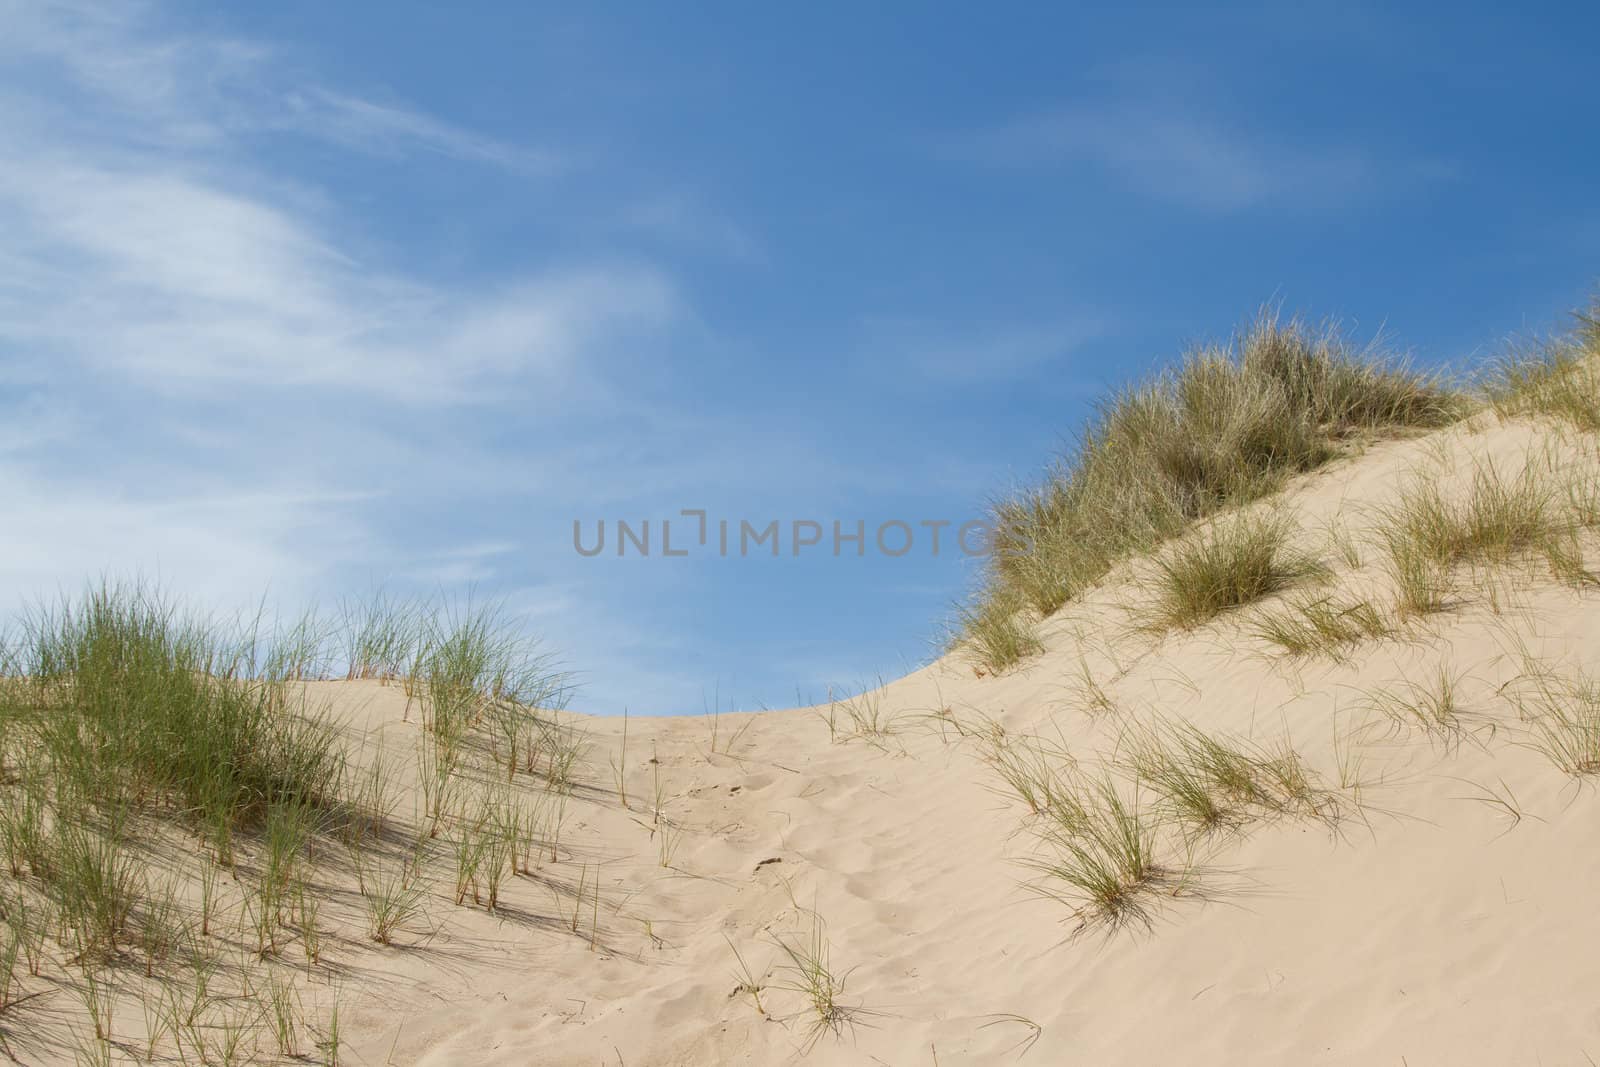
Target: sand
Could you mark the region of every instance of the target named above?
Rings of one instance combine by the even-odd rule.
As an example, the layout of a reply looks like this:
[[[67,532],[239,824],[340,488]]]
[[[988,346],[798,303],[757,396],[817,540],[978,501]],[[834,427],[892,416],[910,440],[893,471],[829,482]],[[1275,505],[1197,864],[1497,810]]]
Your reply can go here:
[[[370,940],[348,867],[323,867],[323,963],[273,965],[298,974],[307,1015],[321,1027],[337,988],[344,1063],[459,1065],[957,1064],[1220,1064],[1573,1065],[1600,1061],[1600,796],[1538,752],[1515,703],[1531,661],[1567,677],[1600,670],[1600,592],[1558,584],[1534,564],[1462,579],[1462,601],[1399,638],[1362,642],[1344,660],[1288,658],[1249,631],[1245,611],[1184,633],[1143,630],[1151,563],[1140,559],[1043,624],[1046,653],[996,677],[955,653],[857,700],[888,726],[878,737],[858,736],[845,707],[782,711],[629,721],[624,804],[613,769],[623,764],[622,719],[564,715],[589,741],[552,858],[507,882],[497,909],[455,903],[448,848],[441,837],[423,912],[382,946]],[[1042,737],[1089,771],[1118,751],[1131,724],[1160,720],[1294,748],[1341,800],[1341,821],[1268,817],[1195,845],[1189,890],[1156,898],[1153,925],[1106,929],[1045,894],[1031,862],[1048,856],[1026,807],[992,772],[976,734],[998,722],[1010,738]],[[1361,539],[1410,471],[1461,492],[1476,468],[1592,462],[1580,446],[1547,428],[1482,418],[1437,434],[1378,445],[1298,481],[1266,506],[1290,512],[1332,571],[1329,589],[1388,596],[1375,548],[1361,544],[1356,562],[1327,543],[1330,523]],[[398,684],[330,682],[307,685],[366,747],[394,759],[396,834],[411,834],[419,715]],[[1452,677],[1468,728],[1451,739],[1396,727],[1371,707],[1374,692],[1437,677]],[[821,1028],[779,944],[823,938],[848,1014]],[[742,987],[736,951],[762,989],[759,1002]],[[138,1030],[138,1010],[124,1003],[118,1025]],[[513,789],[534,793],[538,784],[519,774]],[[655,814],[657,781],[669,845]]]
[[[1365,643],[1346,662],[1286,660],[1230,616],[1187,634],[1152,635],[1138,630],[1142,562],[1045,624],[1047,653],[1002,677],[984,676],[957,654],[884,686],[875,696],[893,731],[871,742],[827,725],[828,708],[630,722],[626,808],[617,797],[609,764],[620,756],[620,720],[580,718],[592,742],[555,863],[512,884],[501,915],[434,902],[431,933],[402,936],[395,947],[364,946],[354,931],[343,1008],[352,1062],[413,1064],[942,1064],[1581,1064],[1600,1057],[1600,825],[1595,792],[1530,747],[1509,695],[1523,669],[1522,648],[1564,671],[1600,668],[1600,599],[1528,569],[1400,639]],[[1285,737],[1336,788],[1340,762],[1359,760],[1361,815],[1336,827],[1295,819],[1266,820],[1201,848],[1203,892],[1163,900],[1153,929],[1077,930],[1070,907],[1027,890],[1039,846],[1020,800],[1006,792],[955,724],[990,716],[1013,735],[1041,733],[1089,765],[1114,749],[1126,722],[1163,716],[1268,742]],[[1281,499],[1309,532],[1339,520],[1359,535],[1406,472],[1424,467],[1459,485],[1479,460],[1513,472],[1530,456],[1572,457],[1547,431],[1482,421],[1425,438],[1383,444],[1296,483]],[[1435,675],[1443,667],[1476,725],[1458,745],[1374,723],[1366,693]],[[817,1032],[774,939],[809,935],[818,914],[853,1017],[838,1032]],[[324,687],[354,724],[383,730],[397,752],[413,745],[397,688],[348,682]],[[652,781],[657,768],[679,839],[665,868],[652,824]],[[1381,585],[1373,549],[1356,569],[1327,550],[1340,589]],[[767,983],[760,1012],[739,986],[732,945]],[[590,902],[570,929],[578,880],[601,886],[594,944]],[[1117,707],[1096,717],[1085,706],[1085,670]],[[1522,820],[1483,798],[1486,788],[1513,797]]]

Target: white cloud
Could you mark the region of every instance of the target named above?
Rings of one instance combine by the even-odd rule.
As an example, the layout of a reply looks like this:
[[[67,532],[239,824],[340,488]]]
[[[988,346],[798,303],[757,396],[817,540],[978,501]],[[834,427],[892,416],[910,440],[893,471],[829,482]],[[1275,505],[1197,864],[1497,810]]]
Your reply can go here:
[[[379,102],[323,84],[296,68],[293,57],[258,41],[182,31],[165,24],[163,6],[134,0],[111,4],[62,0],[0,0],[0,62],[41,65],[62,75],[69,90],[94,103],[92,110],[46,106],[53,121],[83,131],[92,129],[105,143],[197,147],[243,133],[281,131],[318,138],[348,148],[392,157],[422,151],[533,176],[553,174],[572,163],[565,153],[503,142],[390,100]]]
[[[0,497],[7,501],[7,520],[0,531],[0,616],[24,599],[75,591],[98,575],[159,577],[165,588],[221,610],[240,609],[267,591],[301,602],[314,598],[317,578],[328,565],[352,558],[357,544],[372,550],[373,536],[351,513],[356,500],[347,494],[282,491],[259,491],[143,499],[126,494],[112,479],[102,483],[65,483],[42,476],[21,463],[0,461]]]
[[[453,291],[354,262],[308,224],[271,205],[171,171],[30,164],[0,176],[0,223],[34,258],[0,261],[0,341],[45,350],[138,378],[156,389],[182,388],[205,382],[360,387],[419,404],[468,400],[491,379],[531,374],[556,383],[576,372],[585,349],[628,331],[669,321],[677,301],[667,281],[643,267],[581,267],[511,281],[486,292]]]
[[[164,29],[161,7],[0,4],[0,233],[0,378],[9,392],[0,414],[0,496],[8,505],[0,542],[0,616],[22,595],[69,587],[97,574],[148,573],[210,604],[238,604],[269,590],[288,600],[395,573],[446,583],[491,575],[501,549],[432,550],[430,540],[460,532],[395,523],[393,515],[437,507],[437,494],[459,493],[463,511],[477,509],[514,474],[536,481],[569,477],[487,449],[481,405],[518,413],[524,400],[542,419],[529,430],[553,440],[607,387],[610,365],[640,331],[669,328],[681,311],[673,284],[648,263],[560,261],[478,282],[454,283],[365,243],[339,218],[334,194],[301,188],[245,135],[274,129],[376,153],[426,152],[531,174],[554,158],[499,143],[405,108],[370,103],[296,73],[287,57],[253,43]]]

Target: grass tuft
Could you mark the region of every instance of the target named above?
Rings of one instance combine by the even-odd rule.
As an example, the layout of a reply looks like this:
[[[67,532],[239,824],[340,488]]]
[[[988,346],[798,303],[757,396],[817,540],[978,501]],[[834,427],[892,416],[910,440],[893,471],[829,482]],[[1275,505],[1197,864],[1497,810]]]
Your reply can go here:
[[[1490,464],[1476,469],[1469,491],[1461,498],[1449,497],[1433,478],[1413,477],[1395,502],[1379,511],[1379,537],[1385,552],[1385,566],[1395,586],[1401,615],[1420,616],[1444,610],[1449,604],[1452,570],[1458,566],[1503,566],[1521,559],[1543,560],[1554,577],[1573,584],[1591,584],[1595,579],[1585,568],[1577,534],[1596,518],[1588,504],[1587,473],[1579,469],[1545,470],[1530,461],[1516,477],[1506,477]]]
[[[1241,829],[1252,820],[1281,816],[1312,819],[1336,828],[1345,810],[1337,794],[1324,786],[1287,741],[1271,748],[1207,733],[1191,724],[1171,721],[1133,734],[1131,763],[1133,771],[1161,797],[1159,812],[1192,838]]]
[[[1398,632],[1398,625],[1369,601],[1362,599],[1344,601],[1327,594],[1308,593],[1292,597],[1278,609],[1260,611],[1252,620],[1251,627],[1254,633],[1293,657],[1322,656],[1343,659],[1351,647],[1363,641],[1389,637]]]
[[[1282,514],[1244,513],[1218,523],[1192,537],[1186,538],[1157,560],[1159,598],[1151,613],[1150,627],[1157,630],[1189,629],[1209,621],[1223,612],[1255,602],[1303,579],[1327,573],[1322,563],[1289,547],[1293,527]]]
[[[1037,736],[1008,734],[998,722],[990,720],[974,731],[982,746],[980,758],[1008,789],[1026,805],[1031,815],[1042,815],[1075,800],[1067,774],[1071,761],[1063,746],[1050,743]]]
[[[804,1015],[807,1021],[805,1047],[808,1051],[825,1035],[841,1038],[846,1029],[852,1029],[863,1012],[860,1006],[846,1001],[846,984],[850,973],[836,973],[831,962],[831,947],[822,917],[813,911],[810,931],[802,936],[774,936],[774,941],[787,961],[778,968],[791,976],[781,987],[801,995],[808,1005]]]
[[[1576,328],[1568,335],[1542,345],[1533,353],[1508,357],[1494,367],[1485,390],[1493,407],[1502,418],[1526,415],[1540,415],[1558,419],[1586,433],[1600,433],[1600,301],[1586,313],[1576,314]]]
[[[1540,672],[1532,677],[1532,693],[1518,692],[1513,698],[1521,717],[1528,725],[1527,745],[1540,752],[1565,773],[1577,777],[1600,775],[1600,679],[1584,674],[1563,678],[1548,672]]]
[[[1494,726],[1463,706],[1458,694],[1459,680],[1442,663],[1426,683],[1405,682],[1397,687],[1377,691],[1368,699],[1369,707],[1383,716],[1398,730],[1417,730],[1452,751],[1481,727],[1486,726],[1492,731]]]
[[[1137,795],[1125,801],[1114,779],[1107,777],[1092,781],[1081,781],[1048,810],[1048,818],[1041,826],[1041,834],[1055,855],[1032,864],[1045,879],[1032,887],[1036,892],[1069,905],[1078,920],[1077,933],[1096,926],[1113,930],[1129,925],[1153,927],[1156,897],[1177,892],[1185,881],[1185,872],[1162,863],[1156,854],[1160,818],[1140,808]]]
[[[1044,646],[1029,612],[1012,598],[988,596],[958,608],[959,631],[952,645],[965,649],[987,672],[997,674],[1042,652]]]
[[[901,731],[903,715],[887,710],[885,704],[886,688],[880,676],[874,686],[864,686],[856,696],[845,698],[833,698],[831,694],[826,720],[830,725],[830,739],[835,742],[841,741],[861,740],[876,748],[887,750],[889,743]]]

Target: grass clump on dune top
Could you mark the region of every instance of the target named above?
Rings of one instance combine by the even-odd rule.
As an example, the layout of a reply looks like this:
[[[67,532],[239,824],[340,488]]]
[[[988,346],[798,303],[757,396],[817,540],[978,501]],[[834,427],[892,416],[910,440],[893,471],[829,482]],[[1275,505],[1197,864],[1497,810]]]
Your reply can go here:
[[[1486,388],[1490,401],[1500,416],[1545,415],[1566,421],[1577,429],[1593,433],[1600,432],[1600,300],[1586,313],[1576,314],[1577,327],[1571,334],[1545,345],[1530,357],[1516,357],[1500,362]]]
[[[49,988],[80,993],[94,1037],[74,1051],[99,1064],[127,1043],[127,1025],[112,1035],[112,1010],[136,1001],[146,1006],[140,1061],[259,1062],[269,1022],[283,1056],[296,1059],[294,1031],[304,1025],[285,953],[298,942],[310,982],[336,944],[319,916],[347,914],[359,895],[371,940],[390,946],[424,908],[440,822],[468,859],[457,864],[456,897],[498,912],[512,873],[529,873],[529,856],[556,851],[562,815],[543,817],[544,797],[571,793],[580,740],[553,718],[569,689],[565,678],[496,604],[380,600],[345,611],[343,633],[310,613],[284,627],[247,618],[235,626],[184,609],[150,584],[93,586],[82,595],[25,610],[0,643],[0,1059],[15,1016],[40,1037],[35,1051],[64,1052],[63,1029],[40,1025],[42,1015],[75,1021],[44,995]],[[422,822],[389,822],[396,804],[378,730],[355,749],[309,682],[340,676],[398,681],[423,710],[418,738]],[[517,770],[532,779],[540,759],[549,767],[537,793],[513,790]],[[333,1063],[338,1041],[331,1018],[321,1046]],[[239,961],[219,964],[218,950],[237,948]],[[172,990],[193,989],[183,1004]]]
[[[1013,594],[986,598],[958,610],[962,638],[978,660],[990,670],[998,672],[1042,652],[1044,647],[1032,620],[1027,617],[1025,608]]]
[[[235,827],[258,822],[276,801],[328,806],[335,803],[344,764],[330,724],[299,713],[283,679],[272,675],[281,658],[266,656],[267,671],[257,670],[253,636],[228,641],[202,620],[186,617],[153,590],[142,586],[101,586],[76,601],[34,610],[22,621],[20,641],[9,657],[8,715],[31,726],[53,771],[58,793],[64,784],[102,808],[162,795],[223,838]]]
[[[1288,476],[1315,468],[1339,453],[1344,442],[1361,435],[1449,424],[1470,410],[1466,396],[1433,377],[1412,371],[1368,350],[1355,350],[1336,334],[1263,315],[1230,344],[1194,350],[1177,366],[1120,393],[1097,410],[1077,447],[1065,456],[1044,483],[996,505],[987,580],[976,607],[966,613],[963,637],[982,657],[1002,614],[1013,610],[1044,618],[1099,581],[1116,563],[1172,538],[1198,519],[1276,491]]]

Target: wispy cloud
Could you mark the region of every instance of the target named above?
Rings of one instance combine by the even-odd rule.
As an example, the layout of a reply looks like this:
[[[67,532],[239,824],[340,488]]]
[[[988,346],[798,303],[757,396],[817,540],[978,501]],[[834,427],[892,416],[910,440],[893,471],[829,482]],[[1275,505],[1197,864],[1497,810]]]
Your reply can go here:
[[[1074,316],[1058,316],[1045,321],[999,324],[986,328],[970,325],[896,316],[873,317],[864,322],[861,349],[870,360],[889,369],[898,379],[929,382],[941,386],[1012,382],[1033,376],[1049,365],[1069,358],[1093,341],[1106,335],[1110,327],[1104,315],[1085,313]]]
[[[556,173],[572,164],[567,152],[506,143],[389,99],[376,100],[327,84],[301,69],[291,56],[263,42],[178,30],[166,24],[164,7],[146,2],[107,4],[69,0],[0,0],[0,22],[8,30],[0,40],[0,61],[36,80],[54,75],[70,99],[35,102],[57,128],[93,129],[101,142],[195,147],[250,133],[280,131],[322,139],[352,149],[394,157],[421,151],[534,176]]]
[[[456,127],[416,111],[317,87],[285,94],[280,114],[263,116],[262,123],[321,137],[347,147],[397,157],[419,148],[460,160],[484,163],[531,176],[553,175],[569,167],[572,161],[568,154],[515,146]]]
[[[1447,177],[1454,171],[1447,163],[1420,158],[1383,158],[1361,145],[1335,141],[1291,140],[1169,100],[1132,97],[1075,102],[952,139],[944,148],[947,156],[986,166],[1029,170],[1086,167],[1152,198],[1187,207],[1215,212],[1235,212],[1273,201],[1293,199],[1298,205],[1315,206],[1369,194],[1386,185],[1405,185]]]
[[[83,583],[103,574],[119,577],[141,574],[154,577],[218,610],[238,610],[268,591],[292,602],[310,602],[327,567],[350,561],[382,543],[356,515],[351,494],[309,491],[258,491],[149,498],[130,495],[112,477],[98,482],[63,483],[22,463],[0,461],[0,494],[6,499],[8,518],[0,532],[0,592],[8,613],[21,598],[77,591]]]
[[[702,198],[680,191],[659,191],[623,212],[622,220],[625,225],[653,234],[674,244],[745,263],[761,262],[765,254],[756,238],[733,220],[709,207]]]
[[[32,256],[0,260],[0,340],[120,373],[164,390],[209,383],[362,388],[415,404],[468,400],[487,383],[527,374],[557,384],[581,368],[580,356],[594,343],[672,318],[677,301],[669,282],[642,266],[575,266],[502,282],[481,292],[451,290],[348,256],[310,221],[165,165],[34,161],[0,174],[0,226]]]
[[[0,146],[10,163],[0,174],[0,226],[9,238],[0,262],[0,340],[18,359],[53,367],[65,358],[163,392],[215,385],[356,388],[418,405],[473,400],[518,377],[536,380],[548,391],[575,376],[595,345],[671,319],[677,296],[660,272],[638,263],[570,263],[471,289],[433,283],[352,249],[316,202],[287,193],[281,177],[261,170],[236,140],[239,129],[288,128],[372,152],[426,150],[525,171],[549,165],[544,156],[470,133],[430,117],[310,84],[280,94],[266,48],[221,38],[159,35],[159,12],[145,7],[15,6],[4,13],[12,29],[0,51],[0,107],[17,121],[0,129]],[[58,65],[67,85],[44,92],[25,59]],[[90,123],[53,121],[65,90],[93,103],[73,109]]]
[[[336,194],[306,187],[256,147],[261,131],[318,138],[358,152],[441,156],[527,175],[556,166],[556,155],[504,144],[421,113],[331,88],[273,49],[250,41],[178,32],[165,25],[163,7],[0,3],[0,233],[0,380],[7,384],[0,412],[0,489],[10,515],[0,536],[0,613],[24,595],[99,573],[159,572],[179,590],[229,604],[271,589],[292,599],[343,570],[358,580],[395,573],[440,583],[491,576],[506,554],[483,540],[460,550],[431,548],[431,537],[393,519],[453,493],[481,508],[482,494],[524,478],[570,485],[558,450],[538,469],[484,443],[482,407],[508,413],[530,405],[543,417],[519,432],[529,442],[554,442],[607,395],[612,364],[641,332],[669,330],[683,309],[672,279],[647,261],[564,257],[470,281],[453,281],[367,240],[338,215]]]

